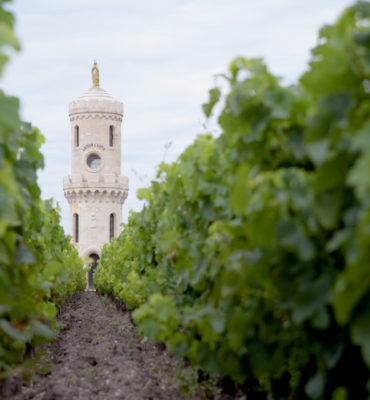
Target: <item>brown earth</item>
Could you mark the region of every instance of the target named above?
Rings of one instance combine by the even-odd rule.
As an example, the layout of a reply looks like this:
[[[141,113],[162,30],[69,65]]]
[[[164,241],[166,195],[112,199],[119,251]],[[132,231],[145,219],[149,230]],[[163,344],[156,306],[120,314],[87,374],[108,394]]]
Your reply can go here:
[[[182,374],[187,373],[180,362],[174,358],[158,344],[147,343],[140,337],[131,321],[129,312],[119,310],[109,298],[100,296],[93,291],[74,295],[64,307],[59,317],[61,328],[57,339],[45,347],[43,361],[47,366],[43,376],[38,376],[30,383],[21,385],[19,392],[10,397],[15,400],[26,399],[43,400],[82,399],[86,400],[95,399],[99,400],[122,399],[151,399],[155,400],[170,399],[199,399],[197,396],[185,397],[179,389],[181,382],[175,378],[175,371],[182,370]]]

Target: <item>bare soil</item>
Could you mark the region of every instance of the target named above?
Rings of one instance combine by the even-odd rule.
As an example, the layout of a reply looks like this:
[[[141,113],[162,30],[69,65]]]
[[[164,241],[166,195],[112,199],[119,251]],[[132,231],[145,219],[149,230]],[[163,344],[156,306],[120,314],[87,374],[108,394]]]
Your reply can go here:
[[[42,400],[85,399],[109,400],[118,399],[151,399],[155,400],[170,399],[198,399],[198,397],[185,397],[179,389],[180,381],[174,377],[175,371],[182,367],[181,363],[170,355],[161,345],[143,342],[131,320],[129,311],[119,310],[109,298],[100,296],[94,292],[76,293],[64,307],[59,317],[61,328],[57,339],[45,347],[43,362],[50,365],[43,372],[44,376],[39,376],[30,383],[23,383],[17,394],[13,394],[11,398],[15,400],[26,399]]]

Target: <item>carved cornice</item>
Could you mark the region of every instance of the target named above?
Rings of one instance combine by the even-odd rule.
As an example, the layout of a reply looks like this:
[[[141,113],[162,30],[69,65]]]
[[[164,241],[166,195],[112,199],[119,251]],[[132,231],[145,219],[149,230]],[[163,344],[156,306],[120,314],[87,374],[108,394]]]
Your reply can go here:
[[[102,113],[83,113],[79,114],[70,114],[70,120],[71,122],[75,121],[84,120],[90,120],[99,119],[112,120],[121,122],[122,120],[122,116],[118,114]]]
[[[110,203],[123,204],[128,194],[128,189],[119,190],[119,189],[106,190],[98,189],[94,190],[79,188],[73,189],[65,189],[64,194],[69,204],[76,203]]]

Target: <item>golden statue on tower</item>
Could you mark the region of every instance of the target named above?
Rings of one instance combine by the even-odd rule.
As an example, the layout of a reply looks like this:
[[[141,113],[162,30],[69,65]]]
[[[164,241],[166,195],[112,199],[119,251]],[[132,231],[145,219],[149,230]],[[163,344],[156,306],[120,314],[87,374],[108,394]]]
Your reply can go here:
[[[96,61],[95,59],[92,69],[92,75],[93,87],[95,88],[99,88],[99,71],[98,66]]]

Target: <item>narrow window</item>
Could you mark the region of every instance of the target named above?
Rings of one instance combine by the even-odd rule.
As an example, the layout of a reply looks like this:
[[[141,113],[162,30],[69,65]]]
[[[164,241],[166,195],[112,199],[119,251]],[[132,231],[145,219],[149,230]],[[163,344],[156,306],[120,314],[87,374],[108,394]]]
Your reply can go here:
[[[114,133],[114,129],[113,125],[110,125],[109,132],[109,146],[112,147],[113,147]]]
[[[74,230],[74,237],[75,243],[78,243],[79,241],[79,215],[75,213],[73,216]]]
[[[114,237],[114,221],[115,223],[114,218],[115,220],[113,212],[111,215],[110,213],[109,229],[110,227],[109,232],[109,239],[115,238]]]
[[[79,147],[79,127],[77,124],[75,127],[75,146],[78,147]]]

